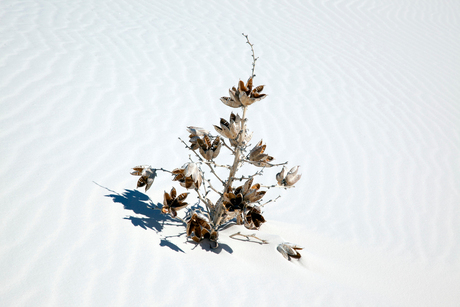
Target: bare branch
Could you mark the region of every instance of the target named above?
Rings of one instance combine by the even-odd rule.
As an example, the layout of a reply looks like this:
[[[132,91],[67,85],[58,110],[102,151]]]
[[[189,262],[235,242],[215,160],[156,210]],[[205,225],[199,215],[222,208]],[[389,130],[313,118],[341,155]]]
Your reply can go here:
[[[222,141],[222,142],[225,147],[231,151],[233,155],[236,153],[232,148],[228,146],[224,140],[223,138]]]
[[[199,154],[194,150],[184,141],[179,137],[178,138],[185,146],[185,147],[195,153],[195,154],[202,163],[203,161],[203,160]]]
[[[265,203],[259,206],[263,207],[269,203],[274,202],[275,202],[282,196],[279,196],[274,199],[271,199]]]
[[[253,47],[253,43],[252,45],[249,40],[248,35],[245,35],[243,32],[242,35],[246,37],[247,42],[250,46],[251,48],[253,61],[252,65],[252,69],[251,78],[254,78],[255,76],[254,72],[255,70],[255,62],[257,61],[258,57],[256,59]]]
[[[294,188],[294,186],[290,186],[274,185],[267,186],[265,185],[261,185],[261,188],[271,189],[272,188],[278,188],[288,190],[286,189]]]
[[[206,206],[207,213],[210,214],[211,210],[211,208],[210,208],[208,203],[202,196],[198,189],[195,189],[195,190],[197,193],[199,198]]]
[[[205,161],[202,163],[211,164],[216,167],[227,168],[227,169],[231,169],[231,166],[227,165],[222,165],[218,164],[211,160],[212,161]]]
[[[231,188],[234,179],[242,158],[242,153],[241,146],[243,143],[245,138],[246,124],[246,113],[249,106],[244,106],[243,111],[242,120],[243,124],[238,135],[236,139],[237,145],[234,159],[233,164],[230,170],[229,175],[224,187],[224,193]],[[215,216],[213,217],[213,221],[214,225],[219,226],[222,220],[225,210],[223,204],[223,196],[218,201],[215,206],[216,208],[215,212],[216,212]]]
[[[212,185],[210,181],[211,180],[207,180],[208,184],[209,184],[209,188],[213,190],[215,192],[221,196],[223,195],[223,194],[215,189]]]
[[[163,169],[164,168],[155,168],[156,171],[160,170],[164,172],[173,173],[171,171]]]
[[[262,169],[261,169],[252,175],[248,176],[249,177],[243,176],[236,178],[234,179],[240,181],[247,180],[253,178],[257,176],[261,176],[262,175],[265,168],[266,167],[262,167]]]
[[[243,159],[242,162],[244,162],[252,164],[256,166],[258,166],[257,163],[265,165],[262,167],[270,167],[286,165],[288,164],[288,161],[281,163],[277,164],[269,163],[270,162],[253,161],[247,159]]]
[[[225,184],[223,180],[218,176],[211,165],[212,164],[219,167],[224,167],[229,168],[229,166],[219,165],[212,161],[206,161],[202,159],[200,155],[187,144],[179,137],[178,139],[186,146],[186,148],[194,152],[196,156],[197,156],[201,163],[208,165],[209,169],[210,167],[211,172],[223,185]]]
[[[206,166],[207,164],[210,169],[212,174],[224,185],[225,185],[225,183],[217,174],[214,169],[211,165],[210,163],[206,163],[205,161]]]
[[[255,234],[246,235],[242,234],[240,233],[242,232],[238,232],[229,236],[230,238],[242,241],[252,242],[262,244],[268,244],[268,241],[263,239],[258,238]],[[242,240],[234,237],[239,236],[246,238],[246,240]],[[260,242],[255,241],[251,241],[250,238],[253,238],[260,241]]]

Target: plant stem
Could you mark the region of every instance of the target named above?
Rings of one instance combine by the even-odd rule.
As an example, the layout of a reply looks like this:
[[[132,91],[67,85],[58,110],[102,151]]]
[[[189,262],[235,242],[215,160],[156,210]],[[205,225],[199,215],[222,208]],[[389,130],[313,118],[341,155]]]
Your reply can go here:
[[[224,193],[230,190],[236,174],[239,165],[242,158],[242,150],[245,138],[246,126],[246,118],[247,106],[243,106],[243,111],[242,120],[243,124],[238,137],[234,161],[232,166],[230,170],[229,176],[224,188]],[[216,209],[214,212],[213,223],[217,228],[220,224],[224,211],[223,198],[223,194],[219,199],[216,204]]]
[[[241,232],[237,232],[237,233],[230,235],[229,237],[237,240],[241,240],[242,239],[238,239],[234,238],[237,236],[241,236],[246,238],[246,240],[242,240],[243,241],[253,242],[261,244],[268,244],[268,241],[263,239],[258,238],[255,234],[247,235],[241,234]],[[252,241],[249,239],[252,238],[259,240],[261,242]]]
[[[250,46],[251,48],[253,61],[252,66],[252,70],[251,77],[254,78],[255,76],[254,72],[255,70],[255,62],[257,61],[258,57],[256,59],[253,47],[253,43],[252,45],[249,40],[248,35],[247,35],[243,33],[241,34],[246,37],[247,42]]]
[[[246,105],[243,109],[243,113],[242,120],[243,124],[240,133],[239,137],[237,141],[237,146],[234,161],[232,167],[230,171],[229,177],[225,188],[228,189],[232,184],[240,162],[242,157],[242,147],[245,139],[246,121],[246,115],[247,107]]]

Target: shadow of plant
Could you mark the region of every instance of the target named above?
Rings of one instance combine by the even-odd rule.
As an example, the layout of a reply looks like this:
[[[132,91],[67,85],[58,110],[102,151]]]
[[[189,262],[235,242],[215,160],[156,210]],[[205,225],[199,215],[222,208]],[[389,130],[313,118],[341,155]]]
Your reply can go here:
[[[134,226],[152,230],[159,234],[163,231],[165,226],[184,227],[185,230],[184,224],[182,222],[172,218],[167,214],[162,214],[160,209],[162,204],[154,204],[147,195],[137,190],[129,190],[127,189],[121,194],[97,184],[112,193],[104,196],[112,198],[113,202],[122,204],[124,209],[132,211],[135,215],[128,216],[123,219],[132,221],[131,222]],[[224,250],[231,254],[234,251],[226,244],[219,244],[217,248],[212,248],[213,244],[215,244],[207,240],[203,240],[198,244],[194,242],[189,242],[201,247],[204,250],[219,254],[223,250]],[[185,253],[181,248],[169,240],[167,238],[176,237],[180,237],[186,233],[182,232],[173,236],[163,236],[160,241],[160,246],[169,248],[177,252],[181,252]],[[197,209],[199,208],[196,204],[189,207],[191,209]]]
[[[158,234],[162,232],[165,226],[183,226],[182,222],[172,219],[169,215],[160,213],[160,204],[154,205],[148,196],[136,190],[130,190],[126,189],[123,193],[120,194],[106,188],[106,189],[113,193],[104,196],[112,198],[113,202],[123,204],[124,209],[132,211],[135,215],[125,217],[126,220],[130,220],[133,225],[140,227],[146,230],[150,229],[154,230]],[[175,244],[168,240],[168,237],[163,237],[160,242],[160,246],[168,247],[177,252],[185,252]],[[183,235],[184,232],[175,236],[176,237]]]
[[[229,253],[233,253],[233,251],[231,247],[229,245],[221,243],[218,244],[217,247],[212,247],[216,244],[207,239],[203,239],[200,243],[193,243],[197,245],[195,246],[200,246],[202,250],[203,250],[217,254],[220,254],[223,250]]]
[[[165,222],[180,224],[174,221],[166,215],[161,213],[159,210],[155,210],[158,206],[153,206],[148,196],[136,190],[126,190],[121,194],[110,194],[105,196],[112,198],[115,203],[119,203],[123,205],[124,209],[133,211],[137,215],[142,215],[142,217],[135,216],[131,216],[124,218],[130,220],[134,226],[138,226],[144,229],[148,228],[153,229],[157,232],[162,232]]]

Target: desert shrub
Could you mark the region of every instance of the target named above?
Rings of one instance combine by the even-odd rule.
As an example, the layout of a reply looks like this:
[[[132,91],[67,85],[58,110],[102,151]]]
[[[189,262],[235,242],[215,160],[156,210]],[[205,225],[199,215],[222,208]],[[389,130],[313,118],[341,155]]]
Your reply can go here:
[[[235,225],[243,225],[247,228],[257,230],[265,221],[263,214],[263,209],[265,205],[277,199],[263,200],[267,189],[278,187],[283,188],[290,188],[300,179],[299,166],[295,166],[288,171],[286,167],[287,162],[277,164],[273,163],[274,158],[266,153],[267,145],[261,140],[254,145],[250,143],[252,135],[248,129],[247,111],[268,96],[264,92],[264,85],[255,86],[254,82],[255,76],[254,72],[257,59],[254,54],[254,49],[247,36],[243,34],[252,51],[252,69],[250,77],[244,82],[240,80],[236,85],[229,89],[229,96],[221,97],[220,101],[230,108],[242,113],[232,111],[227,119],[220,118],[218,125],[214,125],[215,134],[203,128],[191,126],[187,128],[189,135],[188,143],[181,139],[187,150],[191,150],[190,160],[182,166],[171,171],[146,165],[137,166],[133,168],[132,175],[141,176],[136,184],[138,188],[145,187],[146,192],[152,185],[158,171],[170,173],[173,181],[177,181],[183,188],[196,194],[198,201],[197,205],[191,206],[186,202],[189,192],[178,193],[174,187],[169,192],[165,192],[161,212],[183,222],[186,229],[187,237],[198,243],[205,239],[214,242],[216,247],[220,231],[223,227]],[[282,167],[276,175],[273,185],[265,186],[257,182],[258,177],[263,175],[263,169],[273,167]],[[297,252],[298,246],[286,244],[278,246],[278,250],[288,259],[301,257]],[[255,166],[256,172],[240,176],[239,172],[245,164]],[[220,164],[216,163],[223,154],[233,156],[233,164]],[[238,232],[230,237],[240,236],[257,238],[262,244],[267,241],[259,239],[254,235],[245,235]],[[227,175],[222,179],[218,174],[217,169],[224,169]],[[184,218],[179,217],[177,212],[183,209],[187,212]],[[214,178],[214,183],[209,179]]]

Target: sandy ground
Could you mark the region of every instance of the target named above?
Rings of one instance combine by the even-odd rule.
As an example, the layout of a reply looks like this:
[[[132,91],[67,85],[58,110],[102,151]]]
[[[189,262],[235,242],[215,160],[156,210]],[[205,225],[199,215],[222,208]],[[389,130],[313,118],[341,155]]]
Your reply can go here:
[[[397,2],[363,1],[144,1],[140,0],[80,1],[2,0],[0,8],[0,306],[354,306],[460,306],[460,56],[460,2],[434,0]],[[142,163],[171,170],[187,162],[190,154],[177,138],[188,139],[187,126],[200,126],[210,130],[232,111],[218,100],[240,79],[246,80],[251,72],[251,52],[241,33],[248,34],[257,55],[255,83],[264,85],[268,97],[248,109],[248,128],[254,132],[253,142],[263,139],[276,162],[299,166],[303,177],[292,190],[269,189],[265,199],[282,197],[264,207],[265,223],[256,234],[270,244],[238,241],[228,236],[236,232],[254,233],[238,225],[220,232],[220,248],[213,250],[206,244],[187,243],[183,227],[148,206],[162,202],[164,190],[182,189],[168,174],[160,173],[149,192],[135,189],[137,178],[129,174],[131,168]],[[286,261],[275,247],[286,240],[303,246],[301,261]],[[267,169],[261,179],[264,184],[274,184],[277,169]]]

